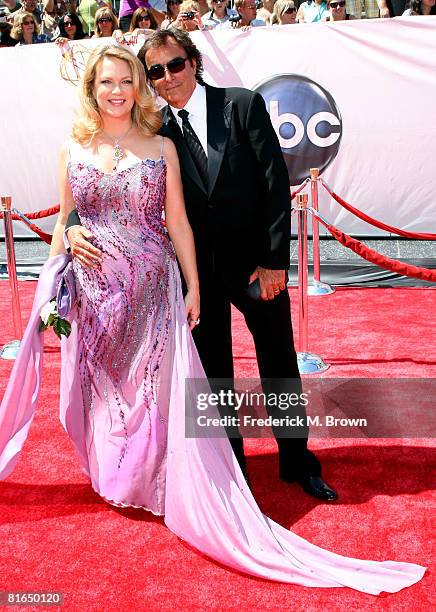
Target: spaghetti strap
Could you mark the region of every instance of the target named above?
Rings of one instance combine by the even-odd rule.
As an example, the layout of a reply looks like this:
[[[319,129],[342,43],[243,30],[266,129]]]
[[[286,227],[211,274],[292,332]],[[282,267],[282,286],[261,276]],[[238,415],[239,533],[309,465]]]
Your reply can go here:
[[[161,143],[160,158],[162,161],[163,157],[164,142],[164,138],[162,135],[161,137]]]

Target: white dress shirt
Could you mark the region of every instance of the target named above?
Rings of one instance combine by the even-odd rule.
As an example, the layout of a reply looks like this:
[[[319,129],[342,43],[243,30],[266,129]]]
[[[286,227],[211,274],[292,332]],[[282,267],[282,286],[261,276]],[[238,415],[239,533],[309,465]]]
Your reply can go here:
[[[205,87],[197,83],[194,91],[184,109],[189,113],[188,119],[202,146],[206,155],[208,154],[207,147],[207,115],[206,92]],[[180,128],[182,129],[182,120],[178,115],[178,111],[182,110],[171,106],[170,107]]]

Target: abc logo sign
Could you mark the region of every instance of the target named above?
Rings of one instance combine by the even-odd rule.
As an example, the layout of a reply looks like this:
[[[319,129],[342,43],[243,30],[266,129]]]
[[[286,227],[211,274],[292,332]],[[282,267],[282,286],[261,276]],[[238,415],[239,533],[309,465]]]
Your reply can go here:
[[[264,99],[274,128],[278,136],[286,163],[291,184],[296,185],[301,183],[305,178],[309,176],[311,167],[317,167],[321,172],[326,169],[335,157],[338,151],[342,133],[342,121],[339,111],[331,94],[315,82],[301,75],[289,74],[283,74],[272,78],[259,84],[255,89]]]

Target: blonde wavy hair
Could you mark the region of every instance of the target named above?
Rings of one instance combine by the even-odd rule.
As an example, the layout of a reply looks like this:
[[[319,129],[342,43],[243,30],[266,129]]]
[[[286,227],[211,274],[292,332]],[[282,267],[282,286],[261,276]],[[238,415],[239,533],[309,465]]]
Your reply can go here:
[[[154,98],[146,83],[144,69],[137,57],[124,47],[113,45],[103,45],[95,48],[90,55],[81,79],[79,88],[80,108],[73,126],[72,135],[73,139],[82,145],[88,145],[96,135],[102,132],[103,123],[94,94],[94,87],[97,65],[106,57],[119,59],[125,61],[131,68],[135,103],[131,112],[133,126],[143,135],[156,134],[162,123],[161,115]]]
[[[23,12],[15,15],[11,33],[11,37],[18,41],[22,40],[23,36],[23,23],[26,19],[31,18],[34,23],[34,34],[38,36],[40,29],[33,14],[28,12]]]
[[[281,23],[281,18],[284,12],[290,8],[298,11],[293,0],[277,0],[275,4],[274,4],[271,22],[272,25],[276,25]]]

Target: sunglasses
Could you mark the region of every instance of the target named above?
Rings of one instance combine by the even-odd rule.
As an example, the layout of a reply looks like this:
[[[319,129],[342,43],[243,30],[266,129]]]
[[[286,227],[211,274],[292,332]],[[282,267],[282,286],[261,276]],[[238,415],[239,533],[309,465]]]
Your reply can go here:
[[[296,9],[294,8],[289,8],[284,11],[284,14],[292,14],[296,13]]]
[[[138,22],[143,21],[150,20],[150,16],[148,15],[142,15],[138,17]]]
[[[112,23],[112,19],[109,17],[103,17],[97,20],[98,25],[99,24],[104,23]]]
[[[180,5],[182,2],[182,0],[168,0],[167,3],[167,5]]]
[[[71,21],[64,21],[64,27],[73,27],[75,24]]]
[[[34,25],[34,22],[32,21],[24,21],[23,20],[22,25]]]
[[[336,1],[330,2],[330,7],[333,8],[341,7],[341,8],[345,7],[346,3],[345,0],[338,0],[340,1]]]
[[[188,58],[177,57],[164,64],[156,64],[147,69],[147,74],[150,80],[154,81],[161,79],[165,76],[165,68],[172,74],[176,74],[184,70],[186,62]]]

